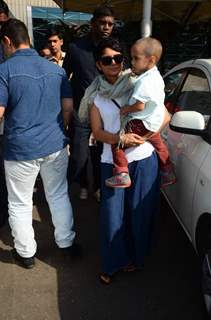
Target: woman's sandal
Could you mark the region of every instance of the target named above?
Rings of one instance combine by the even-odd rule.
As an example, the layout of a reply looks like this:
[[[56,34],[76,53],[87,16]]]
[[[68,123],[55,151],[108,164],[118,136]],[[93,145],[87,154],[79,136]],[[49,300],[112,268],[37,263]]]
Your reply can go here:
[[[108,285],[110,284],[112,279],[111,276],[105,273],[101,273],[99,276],[99,277],[100,280],[103,284]]]

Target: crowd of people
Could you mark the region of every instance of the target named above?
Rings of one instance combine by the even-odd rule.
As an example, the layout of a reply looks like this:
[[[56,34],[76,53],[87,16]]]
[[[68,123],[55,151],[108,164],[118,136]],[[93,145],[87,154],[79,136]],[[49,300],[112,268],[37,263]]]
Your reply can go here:
[[[62,51],[63,40],[62,35],[56,28],[52,28],[46,36],[46,45],[39,53],[31,47],[28,31],[23,22],[9,17],[1,20],[1,16],[8,8],[4,1],[0,1],[0,21],[2,21],[0,35],[4,58],[0,66],[0,119],[4,120],[3,151],[3,160],[1,166],[1,186],[6,181],[4,188],[4,209],[8,205],[9,223],[14,241],[13,255],[15,260],[25,268],[34,268],[37,247],[32,222],[33,190],[38,174],[41,176],[54,227],[55,242],[62,251],[72,256],[81,256],[81,247],[76,241],[73,213],[68,191],[73,181],[80,184],[80,199],[87,200],[90,183],[88,171],[90,158],[95,172],[93,179],[93,191],[99,201],[100,221],[100,250],[101,262],[100,281],[105,284],[110,284],[115,273],[120,270],[131,272],[143,267],[146,255],[150,252],[156,222],[159,211],[160,182],[163,187],[176,181],[167,149],[161,138],[159,133],[169,120],[169,116],[164,106],[164,83],[156,65],[162,55],[162,46],[159,40],[150,37],[137,40],[131,49],[131,69],[125,70],[125,52],[123,44],[112,34],[115,19],[113,9],[105,4],[97,7],[91,20],[91,31],[85,36],[69,44],[67,52]]]

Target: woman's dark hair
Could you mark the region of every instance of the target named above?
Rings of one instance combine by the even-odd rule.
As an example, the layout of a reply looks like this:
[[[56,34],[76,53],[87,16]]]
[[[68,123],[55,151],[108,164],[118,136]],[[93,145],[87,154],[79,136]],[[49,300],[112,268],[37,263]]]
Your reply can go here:
[[[94,55],[95,61],[99,61],[102,56],[105,49],[108,48],[112,49],[113,50],[121,53],[124,54],[124,49],[120,42],[116,38],[108,37],[110,38],[106,38],[99,42],[98,46],[96,47],[94,51]]]
[[[114,17],[114,12],[112,8],[108,5],[102,5],[98,7],[94,10],[92,20],[91,20],[92,22],[97,20],[98,19],[102,17],[109,16]]]
[[[17,19],[10,19],[4,23],[1,29],[0,34],[0,39],[2,39],[6,36],[11,40],[15,48],[17,48],[22,44],[26,44],[30,45],[30,39],[29,37],[27,28],[23,22]]]
[[[3,13],[7,16],[9,16],[9,9],[7,4],[2,0],[0,0],[0,14]]]

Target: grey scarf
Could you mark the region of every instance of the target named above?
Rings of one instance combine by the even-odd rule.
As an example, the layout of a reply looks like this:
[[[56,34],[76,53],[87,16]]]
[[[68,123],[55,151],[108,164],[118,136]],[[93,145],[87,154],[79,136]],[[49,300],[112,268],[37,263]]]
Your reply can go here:
[[[89,112],[95,98],[98,93],[102,96],[108,99],[116,99],[125,96],[126,100],[124,104],[128,103],[129,98],[132,92],[134,85],[134,81],[131,76],[131,70],[127,69],[121,73],[119,77],[115,83],[111,84],[107,81],[103,75],[98,75],[86,90],[80,104],[79,111],[78,115],[81,122],[89,123]]]

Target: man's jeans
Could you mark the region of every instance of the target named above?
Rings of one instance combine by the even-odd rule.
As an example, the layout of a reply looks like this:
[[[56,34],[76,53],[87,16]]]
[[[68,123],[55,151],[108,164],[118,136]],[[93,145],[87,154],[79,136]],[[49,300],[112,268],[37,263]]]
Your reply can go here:
[[[40,159],[28,161],[5,161],[5,173],[8,192],[9,210],[9,221],[14,239],[15,248],[20,256],[25,257],[30,257],[35,254],[37,245],[34,236],[34,231],[32,225],[32,202],[33,190],[36,178],[39,172],[40,172],[43,182],[46,198],[51,212],[53,224],[55,228],[55,240],[59,248],[71,246],[75,236],[75,232],[73,230],[73,216],[72,209],[68,194],[67,181],[66,177],[67,171],[68,161],[67,148]]]

